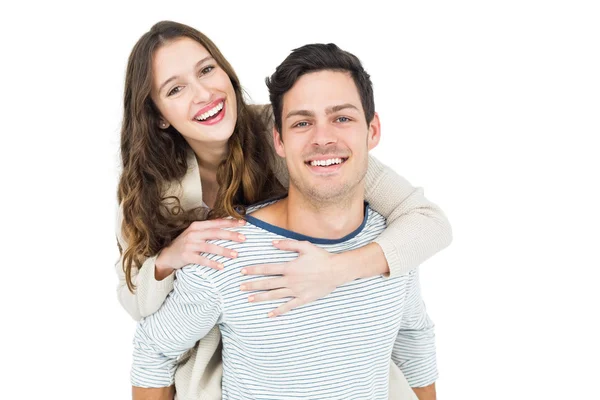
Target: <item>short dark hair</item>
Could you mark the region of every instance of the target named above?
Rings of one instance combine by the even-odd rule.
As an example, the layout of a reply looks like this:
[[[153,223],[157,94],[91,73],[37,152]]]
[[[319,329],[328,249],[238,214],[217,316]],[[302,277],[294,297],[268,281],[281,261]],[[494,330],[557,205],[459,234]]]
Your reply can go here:
[[[281,133],[282,123],[283,95],[288,92],[299,78],[304,74],[326,70],[349,72],[357,87],[365,114],[367,123],[371,122],[374,116],[375,110],[373,90],[370,76],[364,69],[359,59],[354,55],[341,49],[333,43],[327,44],[309,44],[293,50],[289,56],[279,65],[271,76],[266,78],[266,84],[268,88],[273,111],[276,129]]]

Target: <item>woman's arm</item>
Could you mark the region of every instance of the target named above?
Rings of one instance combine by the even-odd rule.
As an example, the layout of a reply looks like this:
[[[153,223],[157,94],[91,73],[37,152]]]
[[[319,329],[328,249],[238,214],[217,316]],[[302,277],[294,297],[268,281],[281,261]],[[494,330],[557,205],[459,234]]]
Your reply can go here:
[[[115,268],[119,281],[117,288],[117,293],[119,301],[125,310],[130,314],[133,319],[138,320],[153,313],[158,310],[173,287],[174,273],[170,274],[162,280],[157,280],[155,274],[155,263],[156,257],[152,257],[145,260],[140,270],[133,268],[132,273],[132,281],[136,287],[134,293],[130,292],[127,285],[121,257],[115,266]],[[116,235],[119,245],[123,251],[127,248],[127,244],[123,237],[121,232],[122,218],[122,212],[119,206],[116,227]]]
[[[370,155],[365,185],[365,198],[373,209],[385,217],[387,221],[387,228],[375,241],[385,257],[381,260],[381,252],[377,257],[378,249],[370,249],[372,260],[376,261],[379,273],[390,272],[390,276],[400,276],[414,269],[435,254],[449,245],[452,240],[452,232],[449,222],[440,208],[425,198],[422,189],[413,187],[408,181]],[[364,249],[356,249],[357,253]]]
[[[228,249],[216,245],[205,243],[209,240],[219,239],[243,242],[245,238],[236,232],[225,230],[246,223],[242,220],[224,219],[214,219],[216,220],[195,221],[167,247],[159,251],[159,255],[147,258],[142,265],[141,269],[132,268],[132,281],[136,288],[135,292],[131,293],[126,283],[122,257],[116,265],[116,272],[119,278],[119,282],[117,290],[119,300],[122,305],[136,321],[157,311],[173,288],[174,271],[188,264],[198,264],[221,270],[223,265],[207,258],[203,253],[220,255],[230,258],[236,258],[237,254]],[[127,249],[127,243],[121,234],[122,218],[122,213],[119,209],[117,224],[117,239],[121,249]]]
[[[435,254],[449,245],[452,240],[452,230],[447,218],[439,207],[425,198],[422,189],[413,187],[408,181],[372,156],[369,156],[368,170],[365,179],[365,198],[373,209],[386,218],[387,228],[374,242],[359,249],[340,254],[333,261],[334,275],[339,277],[345,283],[357,278],[364,278],[388,273],[392,276],[400,276],[414,269]],[[284,160],[276,156],[275,172],[282,183],[287,184],[288,178]]]
[[[424,261],[449,245],[452,240],[452,232],[449,222],[439,207],[429,201],[424,197],[422,189],[413,187],[409,182],[373,157],[369,155],[369,163],[365,181],[365,198],[373,209],[386,218],[387,228],[375,241],[361,248],[338,254],[332,254],[309,243],[284,240],[273,245],[280,249],[299,252],[299,257],[282,269],[281,265],[261,264],[246,268],[241,272],[251,275],[279,275],[285,278],[287,291],[273,291],[275,283],[281,288],[281,279],[273,278],[250,282],[245,285],[244,291],[267,290],[263,293],[249,297],[249,301],[256,302],[273,300],[291,296],[293,299],[269,313],[270,317],[280,315],[301,305],[309,303],[327,295],[338,286],[356,279],[388,274],[392,276],[400,276],[414,269]],[[273,169],[279,181],[287,188],[289,178],[284,159],[275,155]],[[272,116],[270,106],[258,106],[267,124]],[[269,143],[273,146],[272,121],[268,126]]]

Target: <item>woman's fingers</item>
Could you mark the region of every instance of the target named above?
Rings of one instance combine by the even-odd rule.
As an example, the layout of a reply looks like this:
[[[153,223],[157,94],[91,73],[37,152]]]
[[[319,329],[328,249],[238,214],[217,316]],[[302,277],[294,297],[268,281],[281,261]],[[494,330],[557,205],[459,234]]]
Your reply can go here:
[[[278,307],[274,310],[268,313],[268,317],[271,318],[284,314],[291,310],[307,303],[309,303],[298,298],[294,298]]]
[[[310,251],[314,248],[313,244],[307,241],[301,241],[286,239],[288,240],[277,240],[273,241],[273,246],[281,250],[298,252],[298,253],[302,254]]]
[[[241,292],[242,291],[268,290],[277,289],[285,287],[285,278],[278,277],[276,278],[262,279],[243,283],[240,287]]]
[[[251,266],[245,267],[241,271],[242,274],[247,275],[282,275],[284,272],[285,264],[259,264]]]
[[[188,228],[188,230],[193,231],[202,231],[210,229],[218,229],[227,228],[245,225],[246,221],[245,220],[227,219],[216,219],[214,220],[196,221],[191,224]]]
[[[260,293],[249,296],[248,301],[251,302],[258,302],[276,300],[284,298],[291,297],[292,295],[290,290],[285,288],[279,289],[271,290],[267,292]]]
[[[194,222],[183,232],[168,246],[161,250],[156,260],[156,268],[164,271],[169,270],[178,269],[190,263],[204,265],[218,269],[222,269],[222,265],[218,263],[200,255],[200,253],[204,253],[218,255],[233,258],[237,256],[236,252],[205,242],[211,240],[225,240],[237,242],[243,242],[246,238],[241,234],[224,228],[240,227],[246,223],[244,220],[224,219],[218,219],[216,220],[198,221]]]
[[[215,228],[213,229],[208,229],[200,231],[190,231],[186,236],[186,243],[195,242],[200,242],[208,240],[228,240],[232,241],[241,242],[245,241],[245,236],[237,232],[225,230],[223,229]]]
[[[213,260],[211,260],[206,257],[200,255],[196,253],[197,254],[188,255],[190,256],[186,257],[186,261],[188,261],[188,264],[197,264],[203,266],[204,266],[218,270],[222,270],[224,268],[222,264]]]
[[[194,253],[198,254],[203,253],[222,256],[230,258],[236,258],[238,254],[236,251],[220,246],[210,243],[203,242],[201,243],[191,244],[186,247],[185,251],[189,253]]]
[[[275,247],[285,250],[299,252],[298,257],[292,261],[281,264],[259,264],[252,266],[244,267],[241,272],[244,275],[255,275],[278,276],[266,279],[262,279],[244,283],[241,287],[242,291],[247,290],[268,291],[263,293],[250,294],[249,301],[253,302],[280,299],[286,297],[293,298],[268,314],[272,317],[283,314],[295,308],[315,301],[326,296],[337,288],[339,279],[333,273],[332,265],[336,263],[336,256],[308,242],[303,241],[283,240],[273,243]]]

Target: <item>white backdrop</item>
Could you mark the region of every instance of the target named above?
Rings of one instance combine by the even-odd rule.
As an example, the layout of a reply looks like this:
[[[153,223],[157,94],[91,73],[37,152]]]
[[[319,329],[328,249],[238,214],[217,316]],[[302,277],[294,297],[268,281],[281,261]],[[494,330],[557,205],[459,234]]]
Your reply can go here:
[[[359,56],[372,76],[384,135],[375,155],[419,187],[449,215],[454,231],[454,244],[421,266],[424,296],[436,325],[440,378],[437,384],[439,399],[600,399],[595,383],[599,376],[600,192],[599,188],[600,80],[600,32],[598,7],[591,1],[457,1],[401,2],[393,5],[371,0],[366,2],[186,1],[96,3],[26,2],[0,5],[1,77],[2,281],[2,398],[127,399],[131,395],[128,377],[134,324],[116,301],[114,267],[118,254],[114,238],[119,130],[126,59],[135,41],[158,20],[169,19],[189,24],[209,35],[235,67],[253,102],[265,103],[268,99],[264,80],[293,48],[312,42],[333,42]]]

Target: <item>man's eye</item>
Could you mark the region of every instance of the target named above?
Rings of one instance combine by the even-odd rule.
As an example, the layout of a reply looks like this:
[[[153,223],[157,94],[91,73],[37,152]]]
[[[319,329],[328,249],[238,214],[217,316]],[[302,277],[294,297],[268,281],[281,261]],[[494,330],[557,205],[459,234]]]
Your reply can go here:
[[[308,122],[304,121],[302,121],[294,125],[294,127],[304,127],[308,126]]]
[[[337,120],[339,122],[348,122],[351,120],[347,117],[341,116],[342,117],[338,117]]]

